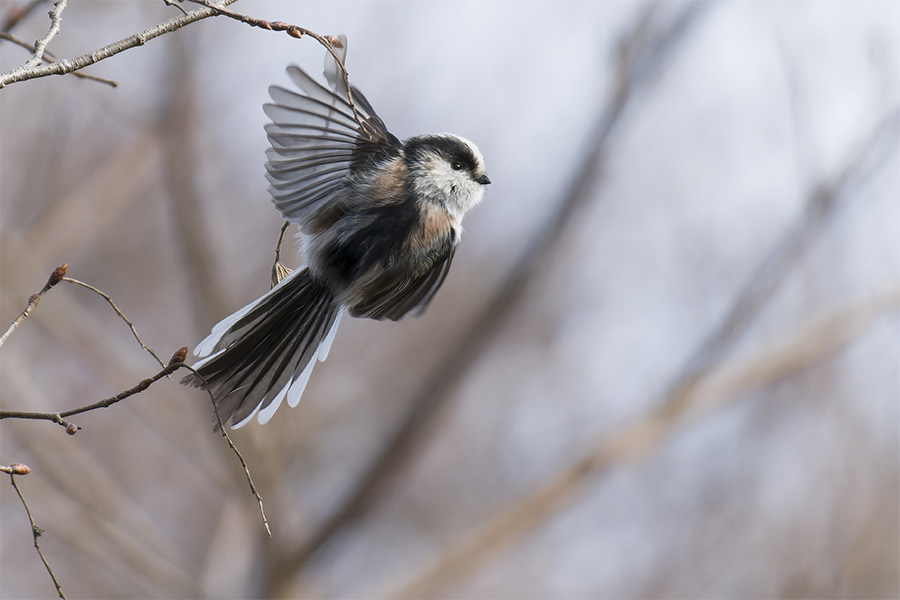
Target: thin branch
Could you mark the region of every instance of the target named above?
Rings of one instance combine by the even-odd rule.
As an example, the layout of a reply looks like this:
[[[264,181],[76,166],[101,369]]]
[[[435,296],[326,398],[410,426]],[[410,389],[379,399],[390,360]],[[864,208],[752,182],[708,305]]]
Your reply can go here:
[[[22,474],[21,469],[15,469],[15,467],[22,467],[25,465],[10,465],[9,470],[5,467],[0,470],[9,473],[10,481],[18,496],[25,510],[29,520],[33,537],[34,546],[44,566],[51,578],[56,588],[59,598],[66,599],[60,584],[45,557],[39,545],[39,538],[44,531],[35,522],[28,504],[20,490],[16,482],[16,471],[19,471],[21,475],[31,470],[29,469]]]
[[[0,339],[0,347],[5,341],[31,313],[38,304],[44,294],[61,281],[71,283],[88,289],[104,298],[122,320],[127,324],[136,340],[143,349],[152,355],[161,366],[166,366],[154,351],[145,344],[138,334],[134,325],[117,306],[109,295],[89,284],[65,276],[69,264],[64,264],[54,269],[43,289],[30,297],[25,309],[9,326]]]
[[[233,442],[222,421],[213,394],[208,388],[208,383],[202,375],[192,367],[182,364],[182,367],[192,372],[202,383],[202,387],[207,393],[210,399],[213,409],[218,429],[222,434],[231,449],[238,458],[242,466],[247,481],[254,496],[257,501],[259,510],[264,526],[269,537],[271,538],[272,534],[264,509],[263,501],[259,492],[254,483],[247,464],[242,454]]]
[[[41,65],[43,61],[43,57],[46,47],[59,32],[62,12],[66,9],[69,0],[57,0],[52,11],[50,13],[51,25],[49,30],[45,37],[37,40],[34,46],[34,56],[24,64],[22,68],[29,69]]]
[[[239,459],[251,490],[257,501],[264,526],[270,538],[271,530],[264,511],[263,501],[254,483],[246,461],[241,453],[232,440],[223,426],[212,395],[205,385],[205,379],[192,367],[183,362],[188,353],[188,347],[183,347],[174,354],[168,365],[151,377],[144,379],[136,385],[114,396],[82,407],[54,413],[22,411],[0,410],[0,420],[9,418],[17,419],[47,420],[65,427],[68,433],[73,434],[81,428],[76,425],[65,420],[67,417],[109,407],[129,397],[139,394],[147,389],[154,383],[180,369],[186,369],[195,374],[203,383],[213,405],[215,417],[223,436],[231,449]]]
[[[687,34],[709,4],[697,2],[688,4],[669,25],[650,40],[645,33],[646,24],[656,13],[655,4],[649,5],[635,30],[623,38],[618,65],[619,85],[612,93],[589,138],[591,143],[569,189],[558,204],[556,212],[547,219],[544,228],[533,236],[508,275],[496,287],[493,295],[441,361],[439,367],[424,379],[411,401],[407,412],[335,510],[296,550],[271,567],[271,595],[278,595],[291,577],[304,567],[313,554],[341,529],[363,514],[384,488],[383,482],[397,472],[421,439],[426,428],[441,408],[451,400],[451,394],[460,379],[473,366],[515,312],[514,308],[526,295],[524,291],[539,270],[538,266],[552,251],[581,208],[593,197],[590,193],[598,178],[601,161],[607,150],[613,133],[636,94],[645,88],[670,56],[672,50]]]
[[[27,68],[27,64],[0,75],[0,88],[4,87],[9,84],[52,75],[61,75],[77,71],[134,47],[144,45],[149,41],[163,35],[177,30],[194,22],[214,16],[219,13],[209,7],[203,7],[184,15],[173,18],[113,43],[73,59],[62,59],[49,64]],[[225,6],[237,0],[221,0],[220,6]]]
[[[30,314],[39,303],[43,295],[64,278],[68,265],[64,264],[56,268],[51,274],[42,290],[30,297],[26,306],[22,313],[12,322],[0,338],[0,347],[6,340]]]
[[[123,312],[119,309],[110,296],[92,285],[67,277],[63,277],[62,281],[74,284],[85,288],[99,295],[109,304],[116,313],[128,326],[139,345],[146,351],[164,368],[165,364],[153,350],[145,344],[137,332],[133,322],[125,316]]]
[[[181,6],[180,1],[182,0],[164,0],[164,5],[175,7],[185,15],[189,13]]]
[[[54,413],[25,411],[0,410],[0,419],[17,419],[48,420],[65,428],[67,433],[73,435],[82,428],[66,419],[71,416],[111,406],[131,396],[141,393],[154,383],[182,368],[188,369],[204,380],[194,369],[183,362],[187,355],[188,347],[183,347],[174,354],[167,365],[162,362],[156,353],[143,342],[132,323],[117,306],[109,295],[88,284],[65,276],[68,264],[64,264],[56,268],[41,291],[31,296],[25,310],[9,327],[0,340],[0,346],[37,305],[44,294],[61,281],[65,281],[88,289],[104,298],[122,320],[128,325],[139,344],[159,362],[163,369],[151,377],[143,380],[136,385],[114,396],[82,407]],[[261,516],[267,533],[271,538],[271,530],[265,514],[262,499],[253,481],[246,461],[222,425],[212,394],[208,391],[219,427],[229,446],[239,459],[249,485],[258,503]]]
[[[223,4],[216,5],[209,0],[188,0],[213,10],[218,14],[244,23],[251,26],[273,31],[283,31],[292,37],[299,38],[305,35],[314,39],[329,52],[340,67],[347,90],[347,98],[355,118],[363,132],[367,129],[358,112],[354,101],[348,73],[342,59],[334,48],[342,48],[342,42],[338,39],[331,36],[323,36],[303,27],[278,21],[268,21],[252,17],[225,8]]]
[[[64,427],[69,431],[72,424],[65,420],[67,417],[111,406],[127,398],[140,393],[144,391],[157,381],[186,366],[181,362],[175,362],[168,365],[151,377],[144,379],[136,385],[114,396],[82,407],[54,413],[22,411],[0,410],[0,420],[9,418],[20,419],[48,420]]]
[[[592,451],[508,506],[496,516],[457,543],[410,581],[385,596],[393,598],[422,598],[434,595],[446,584],[456,581],[541,524],[563,503],[575,496],[583,484],[626,462],[638,460],[698,418],[746,398],[745,392],[762,388],[815,365],[835,354],[859,337],[880,317],[900,310],[900,289],[893,289],[874,298],[853,302],[764,347],[749,357],[709,373],[693,388],[686,402],[679,402],[675,411],[666,403],[639,420],[614,432],[598,436],[599,441]]]
[[[19,46],[29,50],[33,50],[33,46],[29,44],[25,41],[6,31],[0,30],[0,39],[9,41]],[[90,80],[105,84],[115,88],[119,85],[116,81],[103,78],[92,75],[74,71],[73,76],[83,79]],[[56,62],[55,56],[49,51],[44,52],[43,60],[48,63]]]

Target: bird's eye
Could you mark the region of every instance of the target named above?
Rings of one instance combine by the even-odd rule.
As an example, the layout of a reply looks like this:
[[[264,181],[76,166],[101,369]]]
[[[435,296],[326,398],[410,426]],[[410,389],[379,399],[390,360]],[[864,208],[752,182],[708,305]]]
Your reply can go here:
[[[460,170],[464,167],[460,161],[452,161],[451,164],[451,168],[454,170]]]

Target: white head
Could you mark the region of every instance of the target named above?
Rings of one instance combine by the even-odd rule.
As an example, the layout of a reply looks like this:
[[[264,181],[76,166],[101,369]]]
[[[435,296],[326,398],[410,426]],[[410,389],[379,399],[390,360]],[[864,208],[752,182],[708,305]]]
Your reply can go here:
[[[482,155],[474,143],[459,136],[443,133],[443,134],[420,136],[407,140],[404,145],[405,160],[413,187],[417,195],[428,201],[438,203],[445,207],[457,221],[461,220],[463,215],[483,198],[485,184],[489,184]]]

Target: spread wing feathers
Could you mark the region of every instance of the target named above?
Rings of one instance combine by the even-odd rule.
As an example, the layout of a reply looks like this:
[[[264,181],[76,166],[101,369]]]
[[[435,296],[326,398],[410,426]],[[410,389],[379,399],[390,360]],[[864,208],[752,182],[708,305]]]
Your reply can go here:
[[[304,71],[296,66],[289,66],[286,72],[303,93],[273,86],[268,89],[274,103],[265,105],[264,110],[272,122],[265,127],[271,147],[267,152],[266,169],[273,201],[286,220],[298,223],[304,230],[320,210],[338,197],[345,188],[351,168],[383,155],[394,156],[400,151],[400,141],[391,134],[359,90],[350,87],[354,105],[348,100],[348,88],[343,73],[330,53],[326,58],[325,76],[329,83],[330,89],[317,82]]]
[[[395,321],[410,313],[417,317],[422,313],[445,280],[455,253],[455,245],[451,245],[444,256],[428,271],[419,277],[410,281],[405,285],[392,281],[385,285],[378,291],[371,294],[365,303],[355,305],[351,311],[353,317],[366,317],[380,320],[387,318]]]
[[[267,422],[285,398],[292,407],[298,403],[317,359],[324,360],[333,338],[340,311],[328,290],[315,282],[306,269],[296,271],[261,298],[224,320],[213,329],[213,333],[199,345],[195,353],[216,352],[196,364],[195,368],[206,381],[223,422],[231,421],[234,427],[239,427],[257,415],[261,423]],[[196,387],[203,387],[203,381],[192,373],[181,382]]]

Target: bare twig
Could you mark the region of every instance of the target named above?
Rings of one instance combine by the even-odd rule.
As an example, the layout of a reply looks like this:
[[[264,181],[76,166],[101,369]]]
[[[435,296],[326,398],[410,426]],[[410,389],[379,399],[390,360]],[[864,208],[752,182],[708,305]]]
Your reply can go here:
[[[266,516],[264,510],[263,501],[259,492],[254,483],[247,464],[242,454],[233,442],[224,425],[220,417],[213,394],[208,388],[208,384],[204,377],[194,368],[187,365],[181,365],[199,378],[202,383],[202,387],[208,394],[212,405],[218,429],[222,434],[231,449],[235,454],[241,463],[246,479],[254,496],[257,501],[259,510],[264,526],[269,537],[273,536]]]
[[[44,531],[35,522],[27,502],[24,497],[19,488],[16,481],[16,472],[24,474],[31,470],[29,469],[23,473],[21,469],[17,469],[14,467],[24,467],[24,465],[10,465],[10,467],[3,467],[1,470],[9,473],[11,483],[24,507],[30,523],[33,537],[34,546],[44,566],[51,578],[56,588],[59,598],[65,600],[66,597],[63,592],[60,584],[45,557],[39,545],[39,538]]]
[[[39,303],[43,295],[59,282],[63,281],[83,287],[90,290],[104,298],[122,320],[127,324],[136,340],[144,350],[151,354],[161,367],[165,365],[152,349],[145,344],[138,334],[134,325],[116,305],[109,295],[91,285],[65,276],[69,264],[63,264],[56,268],[51,274],[43,289],[30,297],[25,309],[9,326],[0,339],[0,346],[29,315]]]
[[[136,385],[114,396],[88,405],[73,409],[54,413],[22,411],[0,410],[0,420],[9,418],[19,419],[47,420],[65,427],[68,433],[74,433],[81,428],[65,420],[67,417],[109,407],[127,398],[140,393],[144,391],[154,383],[182,368],[191,371],[205,383],[201,375],[192,367],[183,362],[189,348],[183,347],[174,354],[168,365],[151,377],[144,379]],[[258,503],[260,513],[267,533],[271,538],[271,530],[265,514],[262,499],[254,483],[246,461],[232,440],[223,426],[212,395],[207,389],[208,394],[213,405],[215,415],[219,428],[231,449],[239,459],[250,488]]]
[[[181,11],[184,15],[188,14],[186,10],[182,7],[179,0],[164,0],[164,4],[168,6],[172,6],[176,8]]]
[[[282,226],[275,251],[275,260],[272,267],[271,280],[271,287],[274,287],[287,276],[293,271],[284,265],[281,260],[281,254],[283,242],[286,231],[291,222],[285,221]]]
[[[614,432],[598,436],[599,441],[592,451],[508,506],[496,516],[464,538],[403,586],[385,596],[393,598],[421,598],[433,595],[443,586],[460,578],[539,525],[563,503],[573,497],[586,481],[596,477],[623,463],[639,459],[660,445],[688,424],[713,411],[718,410],[745,397],[744,392],[764,387],[825,360],[862,335],[878,317],[900,310],[900,289],[893,289],[874,298],[853,302],[764,347],[749,357],[709,373],[692,390],[686,402],[679,402],[675,411],[666,403],[639,420]]]
[[[314,39],[330,53],[340,67],[347,90],[347,98],[355,118],[362,131],[367,130],[357,110],[353,97],[348,73],[343,61],[335,49],[343,47],[341,41],[331,36],[323,36],[303,27],[278,21],[268,21],[248,16],[226,8],[221,4],[215,4],[208,0],[188,0],[213,10],[218,14],[242,22],[251,26],[273,31],[283,31],[292,37],[299,38],[305,35]]]
[[[137,332],[133,322],[124,315],[124,314],[117,306],[109,295],[95,287],[91,285],[72,278],[64,277],[62,281],[74,284],[90,290],[105,299],[116,313],[129,327],[134,337],[141,347],[150,354],[161,366],[165,367],[165,364],[153,350],[145,344]]]
[[[25,310],[9,327],[0,340],[0,345],[31,312],[40,300],[41,296],[58,283],[64,281],[86,288],[103,297],[121,319],[128,325],[139,344],[159,362],[163,369],[151,377],[143,380],[136,385],[112,397],[82,407],[54,413],[25,411],[0,410],[0,419],[18,419],[47,420],[58,424],[66,429],[67,433],[74,434],[82,428],[66,420],[70,416],[108,407],[134,395],[141,393],[159,380],[182,368],[187,369],[196,374],[195,370],[183,362],[188,352],[188,347],[181,348],[173,355],[168,364],[164,364],[155,352],[142,341],[133,324],[117,306],[109,295],[91,285],[64,276],[68,265],[64,264],[54,270],[43,289],[31,297]],[[266,531],[271,537],[271,530],[264,512],[263,501],[253,481],[246,461],[221,424],[218,413],[213,402],[217,422],[229,446],[239,459],[252,492],[256,498]],[[210,394],[211,402],[214,397]]]
[[[195,22],[218,14],[212,8],[203,7],[184,15],[173,18],[143,31],[73,59],[61,59],[53,63],[28,67],[24,65],[0,75],[0,88],[4,87],[9,84],[52,75],[61,75],[77,71],[134,47],[143,45],[151,40]],[[237,0],[221,0],[221,7],[232,3]]]
[[[22,419],[49,420],[69,429],[72,424],[66,421],[66,417],[108,407],[131,396],[141,393],[157,381],[186,366],[179,361],[168,365],[151,377],[143,380],[136,385],[114,396],[82,407],[55,413],[22,411],[0,410],[0,420],[9,418]]]
[[[25,41],[6,31],[0,31],[0,39],[9,41],[19,46],[29,50],[33,50],[33,46],[29,44]],[[78,78],[90,80],[105,84],[114,87],[119,86],[118,82],[88,74],[79,72],[75,72],[71,74]],[[43,60],[48,63],[55,62],[55,56],[50,52],[45,50]]]
[[[22,313],[12,322],[0,338],[0,347],[5,341],[29,315],[39,303],[43,295],[64,278],[68,265],[64,264],[54,269],[42,290],[30,297],[26,306]]]
[[[62,12],[66,9],[69,0],[57,0],[53,9],[50,13],[51,25],[47,34],[42,38],[36,41],[34,47],[34,56],[24,64],[22,68],[29,69],[41,65],[43,61],[43,57],[46,47],[59,32]]]
[[[549,255],[579,210],[592,196],[590,192],[598,177],[601,160],[607,149],[611,136],[636,93],[646,86],[671,55],[668,51],[684,38],[708,4],[698,2],[688,4],[667,28],[657,34],[661,41],[647,39],[642,25],[624,38],[622,47],[633,49],[619,54],[620,85],[614,90],[606,105],[606,109],[592,129],[591,144],[571,186],[542,230],[533,236],[508,275],[496,287],[496,291],[479,313],[468,325],[457,342],[439,362],[440,366],[423,380],[402,419],[333,513],[292,553],[271,567],[270,595],[279,595],[288,582],[307,562],[315,551],[326,543],[336,532],[361,515],[384,488],[383,481],[398,471],[436,414],[451,398],[451,393],[466,371],[475,364],[492,339],[502,330],[515,306],[526,296],[523,292],[538,271],[539,262]],[[646,23],[656,12],[652,3],[640,23]]]

